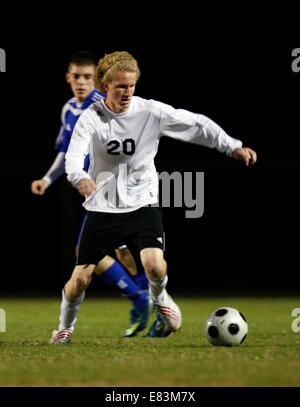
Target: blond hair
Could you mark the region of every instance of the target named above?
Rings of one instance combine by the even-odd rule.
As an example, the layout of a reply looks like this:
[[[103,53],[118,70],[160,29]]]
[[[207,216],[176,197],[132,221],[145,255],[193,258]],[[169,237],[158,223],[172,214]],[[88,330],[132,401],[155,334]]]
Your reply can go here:
[[[136,59],[129,53],[125,51],[118,51],[110,54],[106,54],[103,58],[99,60],[95,75],[95,87],[103,93],[106,93],[103,86],[103,83],[111,82],[113,80],[114,76],[117,71],[128,72],[132,72],[136,73],[136,79],[138,80],[141,74]]]

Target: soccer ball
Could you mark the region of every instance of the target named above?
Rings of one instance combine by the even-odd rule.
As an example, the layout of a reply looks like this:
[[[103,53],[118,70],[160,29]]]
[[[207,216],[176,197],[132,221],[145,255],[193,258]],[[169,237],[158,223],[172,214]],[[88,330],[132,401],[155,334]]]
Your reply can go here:
[[[234,346],[242,344],[246,337],[248,332],[248,325],[246,320],[242,313],[238,310],[234,308],[228,307],[222,307],[214,311],[208,318],[205,325],[205,332],[206,336],[210,343],[216,346]]]

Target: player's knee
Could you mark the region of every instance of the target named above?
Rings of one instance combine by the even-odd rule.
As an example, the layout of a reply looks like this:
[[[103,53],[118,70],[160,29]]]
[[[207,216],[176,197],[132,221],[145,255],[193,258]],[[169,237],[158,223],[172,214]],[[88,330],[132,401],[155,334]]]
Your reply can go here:
[[[76,289],[81,290],[86,289],[90,283],[91,281],[91,276],[89,275],[83,275],[82,274],[74,276],[73,281],[74,286],[75,284]]]
[[[152,258],[154,259],[149,259],[144,262],[144,267],[145,271],[150,277],[151,278],[155,279],[159,279],[163,277],[165,274],[166,273],[165,262],[158,259]]]

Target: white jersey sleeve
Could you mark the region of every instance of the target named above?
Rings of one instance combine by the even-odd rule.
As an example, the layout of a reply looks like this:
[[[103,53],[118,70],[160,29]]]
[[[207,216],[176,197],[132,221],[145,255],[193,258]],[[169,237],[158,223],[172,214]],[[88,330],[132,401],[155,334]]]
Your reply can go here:
[[[160,131],[162,136],[164,135],[175,139],[205,146],[211,148],[215,148],[220,152],[224,152],[230,156],[234,149],[242,147],[242,142],[229,136],[222,128],[209,118],[201,114],[194,113],[181,109],[176,109],[160,102],[153,101],[154,104],[160,107],[162,114]]]
[[[87,109],[81,116],[77,122],[74,129],[66,156],[65,170],[67,174],[68,179],[74,187],[80,180],[87,178],[91,178],[89,174],[81,168],[85,167],[84,166],[84,160],[89,151],[91,138],[93,133],[92,123],[89,119],[89,113]]]

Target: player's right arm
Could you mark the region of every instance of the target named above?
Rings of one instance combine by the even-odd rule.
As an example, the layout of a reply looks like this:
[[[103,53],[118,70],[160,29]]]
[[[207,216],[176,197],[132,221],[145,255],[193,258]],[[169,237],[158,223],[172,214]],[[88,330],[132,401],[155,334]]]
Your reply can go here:
[[[86,178],[82,179],[77,183],[75,185],[76,188],[80,194],[80,195],[85,196],[89,196],[96,191],[96,183],[90,178]]]
[[[38,179],[40,180],[34,180],[31,184],[31,190],[33,194],[38,195],[43,195],[50,184],[49,184],[47,180],[43,179]]]
[[[82,196],[90,196],[96,189],[96,183],[84,169],[84,160],[89,151],[89,147],[93,131],[91,123],[89,120],[89,109],[87,109],[80,117],[77,122],[74,129],[66,156],[65,168],[68,180],[79,192]]]
[[[45,175],[40,179],[34,180],[31,184],[31,190],[33,194],[38,195],[43,195],[46,191],[49,186],[57,179],[61,176],[65,174],[65,155],[69,142],[70,137],[67,128],[67,120],[68,112],[70,108],[69,101],[62,107],[61,118],[61,127],[55,143],[55,148],[59,151],[53,162]]]
[[[33,194],[38,195],[43,195],[46,191],[47,189],[54,181],[65,173],[65,153],[63,152],[59,152],[56,157],[51,166],[43,178],[36,180],[33,181],[31,185],[31,190]]]

